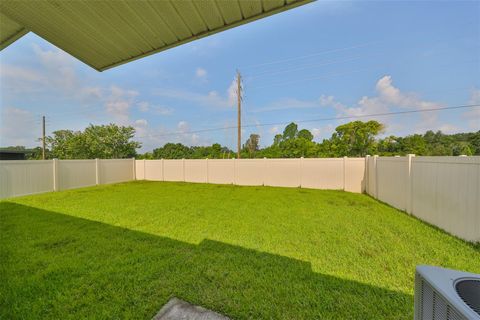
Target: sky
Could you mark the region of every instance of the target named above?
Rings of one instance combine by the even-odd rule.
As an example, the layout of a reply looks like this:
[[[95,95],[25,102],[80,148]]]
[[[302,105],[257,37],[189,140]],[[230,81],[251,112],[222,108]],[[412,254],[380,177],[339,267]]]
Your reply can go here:
[[[243,76],[243,142],[252,133],[259,133],[261,146],[271,145],[275,134],[281,133],[288,122],[297,121],[300,128],[310,129],[316,142],[330,137],[338,125],[355,120],[376,120],[386,124],[382,136],[422,133],[428,130],[440,130],[446,133],[480,131],[480,107],[463,109],[385,116],[367,116],[373,114],[475,104],[480,104],[480,1],[384,1],[318,1],[205,38],[102,72],[98,72],[35,35],[30,33],[0,52],[0,146],[21,145],[32,147],[39,145],[38,139],[41,135],[41,115],[46,116],[47,134],[60,129],[82,130],[90,124],[116,124],[133,126],[136,130],[135,139],[142,142],[141,152],[146,152],[170,142],[179,142],[189,145],[208,145],[217,142],[234,149],[236,144],[236,95],[234,79],[237,69]],[[211,128],[219,130],[194,132]]]

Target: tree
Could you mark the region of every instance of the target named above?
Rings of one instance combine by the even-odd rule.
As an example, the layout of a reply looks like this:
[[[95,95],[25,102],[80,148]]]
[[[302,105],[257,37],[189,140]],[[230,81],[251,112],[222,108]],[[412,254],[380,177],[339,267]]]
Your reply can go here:
[[[283,138],[282,134],[276,134],[274,138],[273,145],[278,146],[283,139]]]
[[[250,157],[250,158],[254,157],[255,153],[259,150],[259,142],[260,136],[257,134],[251,134],[249,138],[247,140],[244,146],[245,149],[247,150]]]
[[[297,135],[298,138],[302,138],[309,141],[312,141],[314,137],[312,133],[308,130],[307,129],[303,129],[299,131]]]
[[[61,130],[53,132],[53,136],[47,137],[47,143],[49,144],[51,157],[62,159],[86,159],[101,158],[105,159],[120,158],[128,158],[136,156],[136,149],[141,147],[141,143],[131,140],[134,136],[136,130],[132,127],[119,126],[115,124],[107,125],[91,125],[83,131]]]
[[[283,132],[283,140],[287,140],[296,138],[298,133],[298,125],[292,122],[286,126]]]
[[[332,149],[335,151],[335,156],[364,156],[368,154],[374,154],[376,150],[376,143],[375,138],[384,128],[383,124],[373,120],[366,122],[358,121],[354,121],[337,127],[335,132],[330,140]]]
[[[158,148],[153,150],[153,157],[156,159],[174,159],[191,158],[192,152],[192,150],[188,147],[180,143],[168,143],[163,146],[164,147]]]

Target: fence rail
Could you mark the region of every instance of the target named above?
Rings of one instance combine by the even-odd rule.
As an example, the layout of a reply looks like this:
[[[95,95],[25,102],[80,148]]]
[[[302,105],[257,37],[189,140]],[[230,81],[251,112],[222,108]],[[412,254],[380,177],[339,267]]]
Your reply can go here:
[[[443,229],[467,241],[480,242],[480,157],[417,157],[409,155],[405,157],[387,157],[369,156],[365,158],[267,159],[139,160],[129,159],[99,160],[62,160],[0,161],[0,198],[4,198],[16,196],[134,180],[173,181],[245,185],[257,185],[322,189],[334,189],[360,193],[365,191],[371,196]]]

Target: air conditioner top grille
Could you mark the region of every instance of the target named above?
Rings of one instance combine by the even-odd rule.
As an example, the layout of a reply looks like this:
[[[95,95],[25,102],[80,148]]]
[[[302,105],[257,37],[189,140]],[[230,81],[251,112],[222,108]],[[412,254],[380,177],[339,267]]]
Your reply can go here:
[[[464,279],[457,282],[455,286],[456,291],[463,301],[473,310],[480,316],[480,280],[472,279]]]

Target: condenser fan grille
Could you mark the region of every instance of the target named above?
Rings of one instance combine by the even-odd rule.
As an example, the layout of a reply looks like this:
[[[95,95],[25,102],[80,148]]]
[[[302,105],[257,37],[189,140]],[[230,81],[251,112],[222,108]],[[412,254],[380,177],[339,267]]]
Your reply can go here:
[[[480,280],[470,279],[464,279],[466,280],[461,280],[456,283],[455,288],[458,294],[465,303],[480,316]]]

